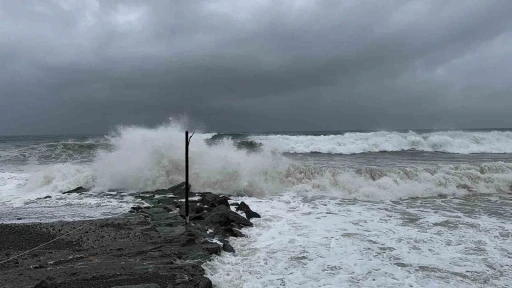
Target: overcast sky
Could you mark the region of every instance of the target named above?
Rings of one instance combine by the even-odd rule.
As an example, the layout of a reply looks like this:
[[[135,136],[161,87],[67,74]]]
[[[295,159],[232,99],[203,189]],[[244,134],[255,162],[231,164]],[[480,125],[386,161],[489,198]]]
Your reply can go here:
[[[318,1],[290,0],[190,1],[42,0],[38,1],[0,0],[0,134],[105,133],[119,124],[154,125],[166,122],[170,116],[183,114],[212,131],[263,131],[312,130],[512,127],[512,0],[491,0],[371,1],[349,0]]]

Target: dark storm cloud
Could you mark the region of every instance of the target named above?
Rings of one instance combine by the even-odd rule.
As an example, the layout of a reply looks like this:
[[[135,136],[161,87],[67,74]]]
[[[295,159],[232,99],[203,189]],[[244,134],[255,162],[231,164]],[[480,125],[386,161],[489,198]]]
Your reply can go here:
[[[136,124],[153,125],[165,122],[168,116],[184,114],[214,130],[330,130],[353,129],[511,127],[512,117],[509,111],[512,106],[512,22],[510,1],[100,1],[0,1],[0,130],[0,134],[51,133],[86,133],[105,132],[119,124]]]

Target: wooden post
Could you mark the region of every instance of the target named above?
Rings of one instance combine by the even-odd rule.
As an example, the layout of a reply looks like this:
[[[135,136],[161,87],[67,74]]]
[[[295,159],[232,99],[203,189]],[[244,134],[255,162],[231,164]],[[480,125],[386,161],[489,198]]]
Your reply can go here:
[[[189,139],[189,131],[185,131],[185,171],[186,169],[185,178],[186,187],[185,200],[185,206],[186,220],[186,224],[189,224]]]

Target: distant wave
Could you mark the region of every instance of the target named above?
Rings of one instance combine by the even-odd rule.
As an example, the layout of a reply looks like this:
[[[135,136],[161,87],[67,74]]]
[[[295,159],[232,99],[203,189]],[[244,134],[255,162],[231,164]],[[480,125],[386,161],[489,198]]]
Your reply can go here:
[[[483,132],[461,131],[446,131],[421,134],[413,132],[380,132],[358,133],[347,133],[340,135],[309,136],[305,135],[269,135],[249,136],[248,139],[262,144],[265,149],[285,153],[307,153],[352,154],[371,152],[386,152],[414,150],[419,151],[439,152],[463,154],[478,153],[512,153],[512,131],[493,131]]]

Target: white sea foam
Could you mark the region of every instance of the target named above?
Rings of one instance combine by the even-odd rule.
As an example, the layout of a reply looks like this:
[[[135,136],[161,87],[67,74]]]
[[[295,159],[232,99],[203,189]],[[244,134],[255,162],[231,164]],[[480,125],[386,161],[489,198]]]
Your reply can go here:
[[[512,153],[512,132],[507,131],[474,132],[468,131],[450,131],[446,132],[439,132],[420,134],[413,132],[403,133],[391,132],[348,133],[341,135],[309,136],[304,135],[300,136],[280,135],[250,136],[250,139],[263,144],[265,148],[283,153],[308,153],[315,152],[335,154],[353,154],[369,152],[396,151],[412,150],[431,151],[466,154],[471,153]]]
[[[247,198],[239,199],[247,202],[253,210],[259,212],[263,218],[253,220],[255,227],[244,229],[249,238],[230,239],[236,251],[235,255],[226,253],[203,266],[216,287],[224,288],[233,287],[255,288],[260,287],[504,287],[512,282],[511,237],[512,226],[506,218],[510,217],[509,206],[505,208],[494,207],[492,201],[486,206],[474,205],[470,201],[461,203],[451,200],[411,201],[392,203],[361,202],[336,199],[318,199],[304,198],[291,193],[264,200]],[[500,219],[491,215],[496,212],[503,213]]]

